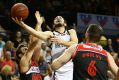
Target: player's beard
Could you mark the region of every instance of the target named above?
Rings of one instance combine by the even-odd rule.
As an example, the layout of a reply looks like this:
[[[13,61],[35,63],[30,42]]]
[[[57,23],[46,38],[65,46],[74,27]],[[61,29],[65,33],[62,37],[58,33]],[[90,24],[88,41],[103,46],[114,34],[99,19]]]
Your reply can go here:
[[[64,25],[62,24],[55,24],[54,26],[55,28],[62,27]]]

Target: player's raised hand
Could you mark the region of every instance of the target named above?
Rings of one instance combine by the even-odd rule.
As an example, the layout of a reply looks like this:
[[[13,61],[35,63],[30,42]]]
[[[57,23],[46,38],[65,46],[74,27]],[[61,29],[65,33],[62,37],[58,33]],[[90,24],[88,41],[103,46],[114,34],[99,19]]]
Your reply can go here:
[[[24,23],[25,24],[22,20],[22,17],[19,21],[17,17],[13,18],[12,16],[12,20],[16,23],[22,27],[24,27]]]
[[[35,14],[36,19],[38,24],[42,24],[44,21],[44,17],[42,17],[39,11],[36,11]]]

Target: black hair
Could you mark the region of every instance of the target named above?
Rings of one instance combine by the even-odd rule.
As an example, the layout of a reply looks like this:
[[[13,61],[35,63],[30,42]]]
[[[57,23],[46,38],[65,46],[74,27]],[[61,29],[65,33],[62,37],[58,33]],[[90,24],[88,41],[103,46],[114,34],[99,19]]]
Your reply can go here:
[[[19,46],[17,48],[15,58],[17,64],[19,64],[19,63],[21,59],[22,58],[18,55],[22,54],[21,48],[24,47],[29,47],[27,45],[23,44],[19,44]]]
[[[86,34],[87,32],[89,36],[89,40],[92,42],[98,42],[100,39],[103,33],[103,30],[101,26],[96,24],[91,24],[87,27],[86,32]]]

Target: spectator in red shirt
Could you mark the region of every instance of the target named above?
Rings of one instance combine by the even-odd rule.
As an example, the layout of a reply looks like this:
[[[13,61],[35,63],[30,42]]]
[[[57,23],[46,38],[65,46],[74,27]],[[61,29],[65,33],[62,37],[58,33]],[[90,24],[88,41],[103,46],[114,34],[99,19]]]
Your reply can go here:
[[[5,55],[5,60],[2,62],[1,67],[1,74],[5,76],[1,76],[3,77],[1,78],[8,77],[7,80],[9,77],[9,80],[11,80],[11,76],[14,74],[15,70],[15,65],[14,61],[11,60],[11,52],[10,51],[6,51],[4,57]],[[6,79],[5,78],[5,80],[6,80]]]

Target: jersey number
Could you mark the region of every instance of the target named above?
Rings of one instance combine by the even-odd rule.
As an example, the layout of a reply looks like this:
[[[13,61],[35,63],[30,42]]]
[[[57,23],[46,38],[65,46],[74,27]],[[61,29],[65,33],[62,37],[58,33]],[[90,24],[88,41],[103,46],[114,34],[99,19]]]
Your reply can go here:
[[[96,61],[94,60],[92,60],[89,65],[88,68],[88,74],[93,77],[94,76],[96,75],[97,68],[95,66]]]

